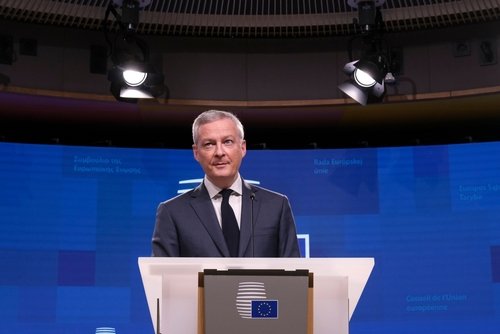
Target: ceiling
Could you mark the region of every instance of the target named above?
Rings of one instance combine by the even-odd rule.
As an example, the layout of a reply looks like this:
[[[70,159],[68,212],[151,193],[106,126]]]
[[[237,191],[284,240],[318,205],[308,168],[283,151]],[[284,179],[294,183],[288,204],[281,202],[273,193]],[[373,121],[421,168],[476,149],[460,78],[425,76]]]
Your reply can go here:
[[[143,34],[174,36],[281,38],[332,36],[342,36],[357,33],[360,27],[352,21],[358,18],[357,6],[362,0],[179,0],[136,0],[141,4],[140,21],[136,31]],[[386,32],[395,32],[439,28],[498,20],[500,16],[500,0],[368,0],[373,2],[381,9]],[[75,28],[95,30],[102,27],[108,3],[120,10],[123,0],[0,0],[0,18],[24,22],[71,27]]]
[[[228,108],[237,112],[246,125],[251,141],[269,148],[316,147],[379,146],[429,144],[449,142],[499,140],[500,112],[500,85],[492,91],[455,98],[448,96],[423,98],[410,101],[396,100],[381,104],[364,107],[349,103],[336,104],[278,107],[253,105],[241,106],[233,105]],[[358,16],[356,7],[358,0],[140,0],[142,8],[137,33],[159,36],[194,36],[214,38],[263,38],[345,37],[359,32],[359,26],[353,22]],[[130,122],[123,115],[121,123],[116,122],[108,102],[76,101],[72,108],[80,111],[69,118],[68,113],[57,110],[64,107],[59,100],[45,105],[49,99],[35,96],[23,103],[25,95],[19,95],[19,100],[14,101],[8,111],[1,113],[0,140],[51,142],[90,145],[111,142],[115,145],[168,146],[182,146],[189,142],[190,122],[207,105],[168,105],[173,102],[139,106],[139,121],[135,107],[128,106],[120,114],[130,115]],[[492,22],[500,20],[500,0],[373,0],[382,9],[385,31],[401,33]],[[123,0],[0,0],[0,20],[55,26],[92,31],[102,28],[108,3],[116,6]],[[3,101],[18,98],[15,94],[1,97]],[[282,113],[293,112],[296,117],[290,118]],[[183,108],[187,111],[181,114],[177,112]],[[90,109],[87,103],[94,103]]]

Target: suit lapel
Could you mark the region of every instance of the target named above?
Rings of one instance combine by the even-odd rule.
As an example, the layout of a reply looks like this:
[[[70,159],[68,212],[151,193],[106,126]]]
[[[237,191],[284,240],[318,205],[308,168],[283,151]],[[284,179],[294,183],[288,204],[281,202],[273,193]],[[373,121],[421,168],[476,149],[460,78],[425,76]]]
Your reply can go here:
[[[224,237],[215,213],[212,202],[206,189],[202,183],[196,188],[194,189],[191,195],[192,197],[191,205],[193,208],[200,221],[204,226],[210,236],[218,249],[223,256],[229,256],[229,251],[225,242]]]

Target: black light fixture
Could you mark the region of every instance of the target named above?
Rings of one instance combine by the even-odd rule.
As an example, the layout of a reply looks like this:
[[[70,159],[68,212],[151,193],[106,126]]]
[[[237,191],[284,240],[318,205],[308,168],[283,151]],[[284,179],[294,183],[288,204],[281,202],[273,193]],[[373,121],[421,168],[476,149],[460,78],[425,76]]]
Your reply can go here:
[[[384,63],[378,56],[372,59],[368,58],[364,58],[347,63],[344,67],[344,71],[351,79],[339,85],[339,89],[356,101],[361,104],[364,105],[381,101],[385,93],[385,80],[386,72]]]
[[[145,41],[137,36],[136,31],[139,21],[139,12],[141,8],[149,4],[151,0],[113,0],[109,2],[106,12],[104,31],[106,39],[111,49],[111,55],[112,67],[108,72],[108,79],[111,83],[110,90],[113,96],[119,101],[135,103],[140,99],[147,99],[156,98],[162,95],[165,91],[164,80],[164,75],[151,64],[150,59],[149,47]],[[110,14],[113,14],[117,20],[118,26],[118,31],[113,42],[111,41],[106,24]],[[116,8],[121,8],[121,16],[118,12]]]
[[[361,35],[353,37],[349,40],[348,51],[350,61],[345,65],[343,70],[345,74],[349,76],[349,80],[339,85],[338,88],[347,95],[359,103],[363,105],[382,101],[385,94],[385,84],[395,80],[390,68],[391,64],[390,56],[390,52],[386,45],[387,43],[382,37],[383,24],[380,7],[386,0],[366,0],[360,1],[352,0],[348,0],[349,5],[358,10],[358,24],[361,29]],[[363,42],[360,59],[353,60],[352,43],[360,37]]]

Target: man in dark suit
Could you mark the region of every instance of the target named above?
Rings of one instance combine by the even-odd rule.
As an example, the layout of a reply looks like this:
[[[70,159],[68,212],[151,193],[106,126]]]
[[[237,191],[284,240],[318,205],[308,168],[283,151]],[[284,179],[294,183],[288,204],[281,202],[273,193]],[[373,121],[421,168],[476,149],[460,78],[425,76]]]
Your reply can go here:
[[[152,242],[153,256],[190,257],[299,257],[300,253],[297,240],[295,222],[287,196],[249,184],[242,179],[239,173],[241,162],[246,153],[246,146],[243,127],[238,118],[230,112],[210,110],[198,115],[193,124],[193,151],[195,159],[199,162],[205,174],[203,182],[195,189],[161,203],[158,207]],[[231,208],[231,215],[236,227],[236,237],[228,237],[224,226],[227,214],[221,193],[225,189],[230,189],[225,199]]]

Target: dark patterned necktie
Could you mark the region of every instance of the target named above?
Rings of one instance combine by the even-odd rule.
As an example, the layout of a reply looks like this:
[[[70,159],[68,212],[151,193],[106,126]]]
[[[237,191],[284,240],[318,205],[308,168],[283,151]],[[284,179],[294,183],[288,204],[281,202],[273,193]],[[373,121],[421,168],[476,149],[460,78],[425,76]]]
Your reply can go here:
[[[222,229],[231,257],[238,257],[239,237],[239,233],[240,233],[237,221],[234,212],[231,207],[229,203],[229,197],[233,191],[230,189],[223,189],[220,193],[222,196],[221,211]]]

